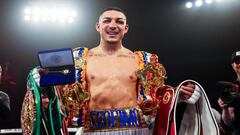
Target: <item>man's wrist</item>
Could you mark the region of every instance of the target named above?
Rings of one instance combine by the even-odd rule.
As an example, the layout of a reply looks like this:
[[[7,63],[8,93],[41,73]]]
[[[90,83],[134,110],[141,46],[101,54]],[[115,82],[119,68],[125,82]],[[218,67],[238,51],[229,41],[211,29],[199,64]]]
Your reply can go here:
[[[196,85],[195,84],[195,88],[194,91],[192,95],[189,99],[183,100],[185,103],[194,104],[198,101],[201,95],[201,91],[199,87]]]

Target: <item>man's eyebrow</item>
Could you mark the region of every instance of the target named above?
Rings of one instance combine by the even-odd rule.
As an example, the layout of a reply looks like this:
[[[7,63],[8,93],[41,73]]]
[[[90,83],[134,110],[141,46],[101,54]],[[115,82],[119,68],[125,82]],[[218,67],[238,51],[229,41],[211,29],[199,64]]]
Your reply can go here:
[[[127,20],[124,18],[117,18],[105,17],[101,18],[104,19],[110,19],[123,20]]]

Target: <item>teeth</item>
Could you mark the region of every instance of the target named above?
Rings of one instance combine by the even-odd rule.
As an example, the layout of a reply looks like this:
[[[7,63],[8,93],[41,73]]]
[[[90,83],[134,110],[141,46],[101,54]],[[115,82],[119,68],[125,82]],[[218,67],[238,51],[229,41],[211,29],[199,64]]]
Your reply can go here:
[[[112,35],[116,35],[118,33],[112,32],[108,32],[108,34]]]

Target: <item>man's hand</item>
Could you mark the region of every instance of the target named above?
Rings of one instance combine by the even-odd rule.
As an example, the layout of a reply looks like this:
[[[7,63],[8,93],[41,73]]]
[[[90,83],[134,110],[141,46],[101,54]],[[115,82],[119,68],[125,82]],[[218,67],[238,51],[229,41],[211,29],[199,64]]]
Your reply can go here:
[[[187,84],[181,86],[180,89],[180,99],[186,103],[193,104],[195,104],[198,100],[201,95],[201,92],[199,87],[194,84],[190,82],[185,83]]]
[[[195,87],[195,85],[189,82],[185,85],[183,85],[180,87],[180,91],[181,95],[180,93],[181,96],[179,97],[183,100],[186,100],[190,98],[192,95],[194,91]]]
[[[219,98],[218,101],[218,103],[221,109],[226,109],[227,108],[227,104],[223,102],[221,98]]]
[[[235,108],[233,107],[227,107],[229,106],[225,103],[224,102],[220,97],[218,100],[218,103],[221,109],[222,109],[222,113],[221,116],[224,123],[225,124],[230,127],[231,125],[232,127],[235,120]]]

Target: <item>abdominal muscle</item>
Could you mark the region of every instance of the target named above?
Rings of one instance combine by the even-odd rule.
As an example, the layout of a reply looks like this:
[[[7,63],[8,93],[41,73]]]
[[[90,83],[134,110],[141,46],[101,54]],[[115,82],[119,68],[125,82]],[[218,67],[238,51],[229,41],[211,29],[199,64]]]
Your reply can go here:
[[[99,85],[92,85],[90,91],[91,96],[90,97],[89,107],[90,111],[95,110],[104,110],[119,109],[123,109],[127,108],[136,107],[137,105],[136,83],[131,82],[129,85],[129,83],[127,84],[120,81],[116,79],[114,80],[113,78],[105,81]]]
[[[128,50],[121,53],[112,55],[106,55],[101,52],[91,51],[92,55],[88,55],[87,60],[87,70],[86,74],[87,78],[87,88],[90,93],[90,97],[89,106],[90,111],[95,110],[101,110],[122,109],[129,108],[137,106],[137,96],[136,85],[137,79],[136,72],[139,66],[136,56]]]

